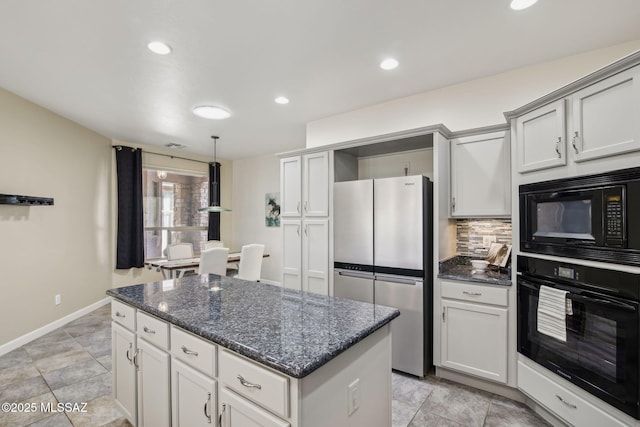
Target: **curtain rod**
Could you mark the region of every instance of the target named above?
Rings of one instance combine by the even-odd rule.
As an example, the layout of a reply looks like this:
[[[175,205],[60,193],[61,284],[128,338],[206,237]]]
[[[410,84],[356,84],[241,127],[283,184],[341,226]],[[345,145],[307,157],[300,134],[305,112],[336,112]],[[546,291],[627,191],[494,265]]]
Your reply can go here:
[[[212,162],[207,162],[188,158],[177,156],[160,153],[150,152],[151,151],[142,150],[141,148],[131,147],[127,147],[125,148],[130,148],[133,150],[131,151],[139,150],[143,153],[156,155],[161,156],[169,157],[173,159],[179,159],[184,160],[201,163],[207,164],[214,163]],[[111,146],[115,149],[119,151],[123,149],[124,147],[120,145]]]

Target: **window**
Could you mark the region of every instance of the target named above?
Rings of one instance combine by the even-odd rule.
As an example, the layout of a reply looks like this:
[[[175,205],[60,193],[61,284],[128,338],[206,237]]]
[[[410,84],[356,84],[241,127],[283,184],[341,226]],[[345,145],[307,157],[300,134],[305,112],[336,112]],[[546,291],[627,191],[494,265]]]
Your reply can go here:
[[[176,243],[193,243],[194,252],[199,252],[207,240],[208,218],[208,213],[197,211],[201,207],[206,207],[208,203],[208,176],[143,168],[143,188],[144,222],[145,231],[144,235],[145,259],[161,258],[166,256],[165,250],[168,245]]]

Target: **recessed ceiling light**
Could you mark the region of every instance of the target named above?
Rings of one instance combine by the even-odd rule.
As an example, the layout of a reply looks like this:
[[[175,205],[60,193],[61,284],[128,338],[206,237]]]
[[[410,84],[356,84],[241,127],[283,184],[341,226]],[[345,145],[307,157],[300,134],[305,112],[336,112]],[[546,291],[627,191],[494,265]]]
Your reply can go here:
[[[279,104],[283,104],[281,105],[287,104],[290,102],[289,99],[283,96],[276,97],[274,101]]]
[[[170,46],[163,42],[158,41],[155,41],[151,42],[147,45],[148,49],[157,54],[161,55],[165,55],[170,54],[172,50]]]
[[[225,119],[231,116],[231,113],[223,108],[214,106],[198,106],[193,108],[193,113],[198,116],[203,118],[212,119]]]
[[[510,7],[514,10],[522,10],[527,8],[531,6],[537,2],[537,0],[512,0],[510,4]]]
[[[397,60],[393,58],[387,58],[380,63],[380,67],[384,70],[392,70],[396,68],[399,64]]]

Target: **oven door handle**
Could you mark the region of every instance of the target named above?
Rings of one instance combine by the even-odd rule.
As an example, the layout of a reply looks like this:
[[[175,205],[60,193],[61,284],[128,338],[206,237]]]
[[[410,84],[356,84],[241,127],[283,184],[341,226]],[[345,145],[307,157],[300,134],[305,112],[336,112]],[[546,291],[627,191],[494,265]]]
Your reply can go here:
[[[621,302],[604,299],[598,298],[589,297],[580,295],[572,294],[567,294],[567,298],[574,300],[581,301],[590,302],[596,304],[606,305],[614,307],[622,310],[634,312],[637,311],[636,307],[632,305],[623,303]]]
[[[574,300],[609,306],[612,307],[631,312],[636,312],[637,308],[636,306],[617,301],[607,299],[590,297],[571,293],[567,293],[567,298]],[[541,284],[553,287],[552,283],[544,281],[540,283],[535,283],[523,278],[518,281],[518,285],[526,287],[537,292]]]

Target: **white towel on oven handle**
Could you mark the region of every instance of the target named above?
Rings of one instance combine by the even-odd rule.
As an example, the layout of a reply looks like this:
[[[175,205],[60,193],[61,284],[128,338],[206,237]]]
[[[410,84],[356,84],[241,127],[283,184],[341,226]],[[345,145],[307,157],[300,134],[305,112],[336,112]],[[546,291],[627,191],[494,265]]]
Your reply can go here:
[[[563,342],[567,341],[566,330],[566,318],[567,314],[572,314],[571,306],[568,302],[566,296],[568,292],[563,290],[542,285],[539,291],[539,295],[537,313],[537,330],[538,332],[557,339]]]

